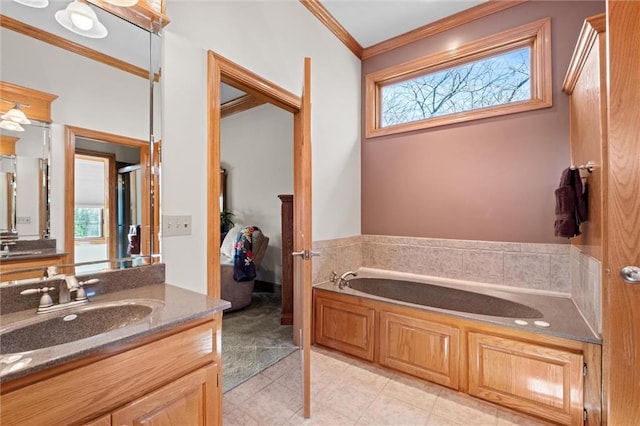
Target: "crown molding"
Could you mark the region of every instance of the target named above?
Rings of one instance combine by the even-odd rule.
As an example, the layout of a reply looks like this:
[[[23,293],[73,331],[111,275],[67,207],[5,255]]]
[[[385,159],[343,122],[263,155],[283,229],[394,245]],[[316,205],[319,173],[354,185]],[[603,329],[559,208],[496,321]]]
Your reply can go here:
[[[33,38],[74,53],[132,74],[149,80],[149,71],[145,69],[95,50],[87,47],[54,34],[4,15],[0,14],[0,26],[16,32]],[[154,81],[158,82],[160,77],[159,72],[154,75]]]
[[[320,2],[319,0],[299,0],[311,13],[335,35],[347,48],[353,52],[356,57],[362,60],[363,48],[356,40],[335,18]]]
[[[441,19],[371,46],[364,49],[362,53],[361,59],[365,60],[430,36],[446,31],[492,14],[521,4],[528,0],[489,0],[478,5]]]

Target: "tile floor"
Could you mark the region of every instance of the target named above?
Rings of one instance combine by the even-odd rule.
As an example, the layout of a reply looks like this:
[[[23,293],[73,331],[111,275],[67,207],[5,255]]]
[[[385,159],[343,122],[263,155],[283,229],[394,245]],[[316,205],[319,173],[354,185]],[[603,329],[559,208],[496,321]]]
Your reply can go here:
[[[313,346],[311,356],[311,419],[303,419],[302,407],[300,355],[297,351],[223,395],[223,422],[224,426],[247,425],[395,425],[451,425],[538,426],[546,423],[524,417],[509,410],[473,398],[446,388],[372,365],[336,352]]]

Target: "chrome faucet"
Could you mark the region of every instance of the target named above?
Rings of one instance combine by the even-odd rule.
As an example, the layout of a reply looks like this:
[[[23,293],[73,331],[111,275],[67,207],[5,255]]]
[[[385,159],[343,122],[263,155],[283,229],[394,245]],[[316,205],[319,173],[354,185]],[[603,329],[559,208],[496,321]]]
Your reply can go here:
[[[349,287],[349,282],[347,278],[350,276],[356,277],[358,275],[357,272],[352,271],[348,271],[344,273],[339,277],[335,271],[332,271],[332,275],[330,279],[330,283],[331,282],[340,289],[342,289],[345,287]]]
[[[64,276],[62,281],[60,282],[59,289],[59,297],[58,301],[60,305],[65,304],[71,302],[71,292],[77,291],[79,287],[77,279],[75,276]]]
[[[54,287],[45,287],[41,289],[26,289],[19,294],[25,295],[37,293],[43,293],[38,308],[37,313],[43,313],[56,311],[84,304],[89,301],[83,286],[87,284],[96,284],[100,279],[91,279],[80,283],[75,276],[57,275],[46,277],[45,281],[56,279],[60,280],[59,287],[59,291],[58,304],[54,304],[48,292],[54,290]],[[71,299],[71,292],[76,292],[75,299]]]

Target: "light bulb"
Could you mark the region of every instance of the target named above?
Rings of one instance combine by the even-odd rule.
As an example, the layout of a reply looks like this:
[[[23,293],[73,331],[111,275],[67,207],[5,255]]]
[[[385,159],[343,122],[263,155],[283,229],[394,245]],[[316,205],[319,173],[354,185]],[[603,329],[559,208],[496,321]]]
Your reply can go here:
[[[83,31],[88,31],[92,29],[94,25],[94,21],[89,17],[83,14],[75,12],[71,12],[70,18],[74,26]]]

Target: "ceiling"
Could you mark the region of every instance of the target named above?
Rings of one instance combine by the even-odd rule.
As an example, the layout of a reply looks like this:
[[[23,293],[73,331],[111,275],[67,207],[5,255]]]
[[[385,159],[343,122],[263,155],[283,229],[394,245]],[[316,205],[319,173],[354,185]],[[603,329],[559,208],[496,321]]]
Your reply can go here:
[[[488,0],[318,0],[361,46],[365,48],[405,33],[482,3]],[[221,88],[221,103],[228,102],[245,94],[227,85],[223,84]]]
[[[486,0],[320,0],[320,2],[333,16],[356,40],[363,47],[368,47],[474,6],[484,2]]]
[[[481,3],[486,0],[318,0],[362,47],[368,47],[402,34]],[[144,68],[149,67],[149,56],[139,52],[148,52],[149,41],[148,33],[93,6],[99,18],[111,31],[106,39],[88,39],[71,33],[57,24],[53,18],[53,12],[62,9],[72,0],[50,0],[51,4],[45,9],[36,9],[23,6],[11,0],[0,0],[0,13],[41,28],[91,48]],[[229,87],[224,87],[221,94],[222,103],[242,96],[242,92]]]

